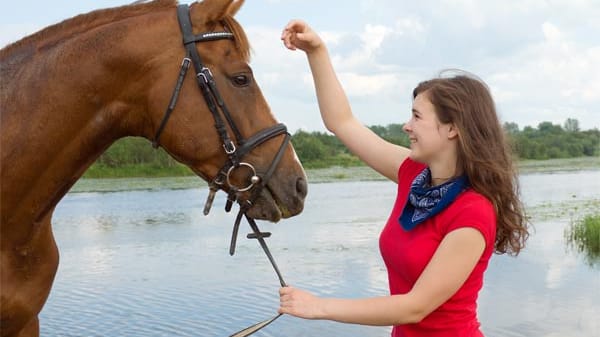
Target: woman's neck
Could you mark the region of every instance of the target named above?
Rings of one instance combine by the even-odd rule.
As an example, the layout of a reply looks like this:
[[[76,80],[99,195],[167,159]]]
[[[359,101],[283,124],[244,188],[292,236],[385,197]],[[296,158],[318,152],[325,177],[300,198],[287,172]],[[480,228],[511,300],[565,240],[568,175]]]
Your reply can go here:
[[[431,174],[430,185],[433,186],[437,186],[447,182],[461,175],[455,161],[446,161],[440,164],[432,163],[429,166]]]
[[[455,176],[445,177],[441,177],[439,178],[432,176],[430,180],[431,180],[430,183],[431,186],[437,186],[445,183],[454,178],[455,178]]]

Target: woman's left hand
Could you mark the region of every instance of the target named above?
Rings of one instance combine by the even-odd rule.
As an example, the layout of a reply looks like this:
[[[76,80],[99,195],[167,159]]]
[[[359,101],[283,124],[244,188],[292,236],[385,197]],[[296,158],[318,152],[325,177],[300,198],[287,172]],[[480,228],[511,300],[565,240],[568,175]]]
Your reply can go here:
[[[288,286],[280,288],[279,292],[280,294],[280,307],[278,313],[287,314],[298,317],[308,319],[318,319],[323,317],[322,303],[322,299],[304,290],[299,289]]]

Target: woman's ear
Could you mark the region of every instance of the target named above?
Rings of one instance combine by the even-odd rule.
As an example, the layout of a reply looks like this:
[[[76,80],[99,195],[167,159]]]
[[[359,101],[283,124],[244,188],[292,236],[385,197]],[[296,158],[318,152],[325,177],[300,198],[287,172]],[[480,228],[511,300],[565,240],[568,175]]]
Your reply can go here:
[[[459,131],[455,124],[454,123],[450,123],[448,126],[448,139],[452,140],[453,139],[457,138],[459,135]]]

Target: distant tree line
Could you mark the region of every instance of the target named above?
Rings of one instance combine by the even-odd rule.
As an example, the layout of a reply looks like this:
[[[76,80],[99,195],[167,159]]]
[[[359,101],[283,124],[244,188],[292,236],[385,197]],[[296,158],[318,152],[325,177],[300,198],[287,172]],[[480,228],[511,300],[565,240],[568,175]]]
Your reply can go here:
[[[540,159],[569,158],[587,156],[600,156],[600,131],[596,128],[589,130],[581,131],[578,120],[570,118],[565,121],[563,126],[549,122],[542,122],[535,128],[527,126],[521,131],[516,123],[505,123],[504,128],[511,140],[515,151],[519,158],[524,159]]]
[[[563,126],[549,122],[542,122],[535,128],[527,126],[521,130],[516,123],[505,123],[503,126],[515,153],[517,159],[533,159],[537,160],[561,158],[569,158],[589,156],[600,156],[600,130],[596,128],[589,130],[581,131],[577,120],[568,118]],[[321,132],[307,132],[299,130],[295,133],[292,140],[299,157],[307,168],[335,165],[355,164],[354,158],[338,139],[332,135]],[[409,140],[407,134],[402,130],[403,124],[390,124],[386,126],[369,126],[372,131],[388,141],[403,146],[409,146]]]
[[[505,123],[504,128],[513,146],[516,156],[520,159],[542,159],[565,158],[600,155],[600,130],[596,128],[589,130],[581,131],[577,120],[569,118],[562,126],[549,122],[542,122],[536,128],[527,126],[521,130],[516,123]],[[113,144],[97,161],[91,168],[92,176],[102,176],[106,169],[114,169],[125,168],[136,170],[135,167],[141,167],[142,175],[170,175],[181,175],[190,174],[189,170],[185,169],[162,150],[154,150],[146,139],[136,138],[126,138]],[[332,166],[351,166],[360,165],[360,161],[334,136],[328,133],[315,131],[309,132],[298,130],[293,135],[292,142],[299,157],[306,168],[320,168]],[[369,126],[373,132],[390,142],[404,146],[409,146],[409,140],[406,134],[402,129],[403,124],[390,124],[386,126]],[[136,174],[130,172],[126,175]]]
[[[146,139],[138,137],[128,137],[114,143],[108,150],[99,157],[96,163],[107,167],[118,167],[126,165],[137,165],[142,164],[159,167],[173,167],[179,164],[162,149],[155,150]]]

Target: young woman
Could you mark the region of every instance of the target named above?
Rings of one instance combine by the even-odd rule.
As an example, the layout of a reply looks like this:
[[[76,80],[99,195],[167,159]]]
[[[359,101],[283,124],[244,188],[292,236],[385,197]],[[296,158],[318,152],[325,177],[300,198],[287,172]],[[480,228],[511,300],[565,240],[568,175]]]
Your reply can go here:
[[[410,139],[410,149],[388,143],[369,130],[354,117],[345,94],[333,70],[326,46],[317,34],[303,21],[293,20],[285,28],[281,36],[285,46],[292,50],[300,49],[306,52],[314,80],[321,115],[327,129],[334,133],[351,151],[372,168],[398,184],[398,195],[391,214],[380,236],[380,249],[388,272],[390,295],[375,298],[355,299],[319,298],[303,290],[287,287],[280,289],[280,312],[308,319],[324,319],[355,324],[393,326],[392,336],[452,336],[461,337],[482,336],[476,314],[476,301],[483,282],[483,275],[493,252],[517,254],[523,248],[528,232],[509,150],[488,89],[481,81],[465,75],[434,79],[420,83],[413,91],[412,118],[403,126]]]

